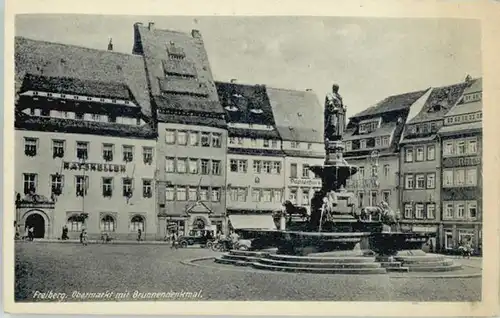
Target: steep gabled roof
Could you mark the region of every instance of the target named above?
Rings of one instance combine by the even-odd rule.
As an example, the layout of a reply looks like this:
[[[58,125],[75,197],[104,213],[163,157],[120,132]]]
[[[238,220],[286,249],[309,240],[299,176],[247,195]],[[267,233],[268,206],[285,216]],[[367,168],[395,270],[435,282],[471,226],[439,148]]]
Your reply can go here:
[[[424,94],[428,89],[406,93],[395,95],[390,96],[379,102],[373,106],[351,117],[351,119],[357,118],[361,119],[363,117],[370,117],[381,114],[394,111],[407,109]]]
[[[142,113],[147,116],[151,116],[151,109],[146,77],[143,60],[140,56],[86,48],[77,46],[27,39],[21,37],[15,37],[15,88],[17,93],[24,89],[33,88],[44,88],[62,92],[68,90],[77,93],[94,93],[90,96],[102,95],[123,97],[130,96],[136,101],[141,108]],[[24,81],[27,75],[29,81]]]
[[[323,135],[324,123],[323,108],[320,104],[316,95],[313,91],[303,91],[286,89],[270,88],[268,86],[267,91],[276,123],[276,126],[283,140],[319,143],[323,143]]]

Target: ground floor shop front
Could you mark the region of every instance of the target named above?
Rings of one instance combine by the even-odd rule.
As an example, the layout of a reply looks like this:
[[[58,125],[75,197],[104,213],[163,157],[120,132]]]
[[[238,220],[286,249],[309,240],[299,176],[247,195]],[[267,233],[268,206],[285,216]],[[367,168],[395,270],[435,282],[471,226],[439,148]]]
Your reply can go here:
[[[456,253],[462,244],[470,244],[474,251],[474,254],[482,254],[482,225],[478,222],[465,223],[455,222],[444,222],[440,225],[439,232],[439,241],[440,251],[446,253]]]

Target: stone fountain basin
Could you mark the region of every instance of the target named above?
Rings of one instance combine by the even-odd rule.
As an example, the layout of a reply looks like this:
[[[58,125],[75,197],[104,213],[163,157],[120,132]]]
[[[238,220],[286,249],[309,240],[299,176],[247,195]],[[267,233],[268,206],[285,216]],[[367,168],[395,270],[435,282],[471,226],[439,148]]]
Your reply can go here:
[[[430,234],[416,233],[392,232],[382,232],[380,233],[372,233],[369,237],[369,241],[370,249],[379,255],[390,256],[408,254],[414,254],[408,251],[421,251],[422,246],[427,242],[431,235]]]

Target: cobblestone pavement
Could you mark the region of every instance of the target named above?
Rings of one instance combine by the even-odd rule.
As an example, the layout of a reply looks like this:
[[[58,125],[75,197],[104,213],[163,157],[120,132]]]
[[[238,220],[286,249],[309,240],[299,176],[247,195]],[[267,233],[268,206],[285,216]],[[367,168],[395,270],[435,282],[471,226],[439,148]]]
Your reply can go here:
[[[201,300],[302,300],[361,301],[470,301],[481,300],[481,278],[392,278],[388,275],[330,275],[275,273],[262,271],[229,270],[211,267],[182,265],[181,261],[202,257],[219,255],[207,249],[195,248],[173,250],[163,245],[90,245],[22,242],[16,244],[16,272],[15,297],[17,301],[47,301],[50,297],[55,298],[54,293],[65,293],[64,301],[103,300],[115,301],[118,294],[124,300],[146,300],[139,297],[161,297],[161,300],[181,300],[181,296],[190,294],[176,294],[168,292],[188,292],[196,296],[201,290]],[[144,294],[152,292],[165,292],[161,296]],[[104,293],[104,298],[98,295],[91,293]],[[88,299],[97,295],[100,299]],[[185,300],[194,300],[184,297]]]

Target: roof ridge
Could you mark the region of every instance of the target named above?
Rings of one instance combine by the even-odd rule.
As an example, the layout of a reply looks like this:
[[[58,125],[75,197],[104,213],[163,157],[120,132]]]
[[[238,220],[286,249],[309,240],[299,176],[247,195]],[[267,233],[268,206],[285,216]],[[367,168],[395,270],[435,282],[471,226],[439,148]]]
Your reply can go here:
[[[269,89],[285,91],[293,92],[308,93],[312,93],[316,94],[316,91],[312,90],[313,89],[307,90],[303,90],[287,88],[283,88],[270,86],[266,85],[267,88]]]
[[[128,56],[142,58],[142,57],[138,55],[120,52],[101,49],[91,48],[79,45],[63,43],[59,42],[55,42],[44,40],[40,40],[26,37],[22,36],[15,36],[15,40],[24,40],[29,41],[46,44],[57,45],[66,47],[70,47],[80,49],[84,49],[90,51],[102,52],[111,54]]]

